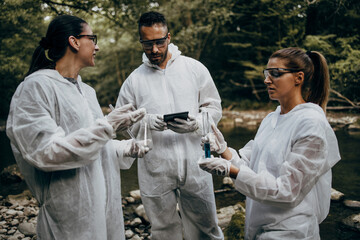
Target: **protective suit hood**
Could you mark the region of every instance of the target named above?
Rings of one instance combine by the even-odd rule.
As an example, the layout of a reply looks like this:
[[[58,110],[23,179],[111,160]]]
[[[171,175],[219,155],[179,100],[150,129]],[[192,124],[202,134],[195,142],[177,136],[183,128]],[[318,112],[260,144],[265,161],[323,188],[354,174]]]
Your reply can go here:
[[[298,112],[304,110],[302,109],[306,109],[314,111],[323,116],[326,118],[325,114],[323,110],[319,105],[312,103],[302,103],[304,104],[300,104],[294,107],[292,110],[285,114],[282,115],[287,116],[289,116],[297,113]],[[279,105],[273,113],[270,114],[274,114],[274,117],[271,122],[271,126],[274,128],[276,127],[281,111],[281,106]]]
[[[181,55],[181,51],[177,49],[179,48],[178,47],[172,43],[168,45],[168,53],[170,53],[172,54],[171,58],[168,63],[168,65],[172,63],[177,57]],[[159,66],[155,64],[152,64],[148,58],[147,57],[145,53],[143,53],[142,60],[145,65],[149,67],[155,68],[159,68]]]
[[[23,80],[25,81],[31,77],[31,78],[35,77],[35,78],[40,76],[42,77],[46,76],[52,79],[60,82],[69,83],[69,81],[62,76],[57,70],[53,69],[41,69],[31,74]],[[80,75],[78,75],[77,80],[78,82],[82,82],[82,80]]]

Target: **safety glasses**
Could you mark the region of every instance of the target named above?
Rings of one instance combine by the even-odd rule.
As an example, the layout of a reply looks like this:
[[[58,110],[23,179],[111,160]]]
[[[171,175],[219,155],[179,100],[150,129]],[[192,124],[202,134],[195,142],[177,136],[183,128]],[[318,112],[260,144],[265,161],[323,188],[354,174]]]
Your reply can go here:
[[[270,76],[274,78],[278,78],[282,76],[283,74],[288,73],[292,73],[302,71],[301,69],[295,69],[277,68],[268,68],[263,70],[263,73],[265,77],[266,78]]]
[[[166,41],[168,37],[168,32],[165,37],[157,39],[149,40],[144,41],[140,39],[141,40],[139,40],[145,50],[150,50],[152,49],[154,44],[159,48],[161,48],[165,46],[166,45]]]
[[[78,35],[74,37],[79,39],[83,37],[86,37],[93,41],[94,44],[97,45],[97,35]]]

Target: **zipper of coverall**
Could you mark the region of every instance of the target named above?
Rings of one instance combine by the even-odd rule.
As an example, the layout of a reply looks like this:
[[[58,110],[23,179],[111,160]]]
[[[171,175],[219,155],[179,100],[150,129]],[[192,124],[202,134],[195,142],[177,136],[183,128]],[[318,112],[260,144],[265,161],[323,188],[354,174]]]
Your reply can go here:
[[[177,160],[178,172],[178,186],[180,183],[180,185],[185,182],[185,173],[184,168],[185,163],[183,158],[178,156],[182,155],[181,154],[181,150],[180,152],[177,142],[177,138],[176,135],[178,134],[174,134],[173,137],[174,150],[173,157],[175,156],[176,160]],[[170,90],[167,83],[166,74],[166,70],[168,66],[166,66],[166,68],[162,70],[163,72],[165,85],[166,91],[166,96],[169,102],[171,110],[171,112],[175,112],[175,108],[173,104],[175,102],[173,94],[170,97]]]

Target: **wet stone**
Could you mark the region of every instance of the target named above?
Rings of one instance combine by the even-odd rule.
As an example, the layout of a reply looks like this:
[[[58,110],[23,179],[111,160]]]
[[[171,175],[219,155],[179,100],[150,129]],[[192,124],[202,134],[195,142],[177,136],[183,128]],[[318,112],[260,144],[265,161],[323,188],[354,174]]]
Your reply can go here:
[[[134,235],[133,231],[129,229],[130,230],[126,230],[125,232],[125,236],[127,239],[133,237]]]
[[[344,203],[344,205],[350,208],[359,209],[360,207],[360,201],[350,200],[345,200]]]
[[[360,231],[360,214],[356,214],[352,215],[342,220],[342,223],[346,226],[354,230]]]
[[[331,191],[331,200],[334,201],[340,201],[344,198],[344,194],[343,193],[336,190],[332,188]]]

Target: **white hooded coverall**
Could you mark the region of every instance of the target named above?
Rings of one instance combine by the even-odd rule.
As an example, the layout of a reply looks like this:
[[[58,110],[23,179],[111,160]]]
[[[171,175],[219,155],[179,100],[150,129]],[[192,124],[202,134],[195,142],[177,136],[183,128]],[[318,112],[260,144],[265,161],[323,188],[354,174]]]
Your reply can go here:
[[[212,179],[211,174],[201,170],[197,163],[200,156],[204,154],[201,147],[201,131],[181,134],[168,130],[163,131],[152,131],[153,149],[142,159],[138,160],[138,174],[142,200],[151,224],[152,239],[157,240],[169,239],[176,240],[182,240],[182,225],[184,228],[184,239],[223,239],[222,231],[218,226]],[[172,55],[165,69],[151,64],[145,54],[143,54],[143,64],[131,73],[124,83],[120,91],[117,106],[131,103],[138,108],[144,107],[149,114],[166,114],[187,111],[201,123],[201,111],[207,111],[216,124],[221,119],[221,102],[218,92],[209,72],[203,64],[191,58],[180,55],[181,53],[175,45],[170,44],[168,48]],[[181,217],[177,214],[176,209],[178,199]]]
[[[330,170],[340,159],[336,136],[327,120],[323,110],[318,105],[311,103],[304,103],[297,106],[286,114],[280,115],[280,106],[263,120],[254,139],[247,143],[239,152],[241,158],[239,158],[235,150],[231,149],[233,157],[231,162],[240,169],[234,184],[237,190],[247,196],[246,205],[245,239],[312,239],[320,239],[319,232],[319,225],[326,217],[330,209],[331,186],[332,175]]]
[[[74,84],[65,79],[55,70],[46,69],[38,71],[28,76],[18,87],[12,99],[7,125],[7,134],[10,139],[14,155],[18,165],[31,191],[40,204],[40,209],[37,222],[37,231],[38,239],[82,239],[86,240],[125,239],[121,195],[120,168],[129,168],[133,162],[133,158],[123,158],[122,149],[127,142],[123,141],[111,140],[114,133],[111,126],[104,117],[96,97],[94,89],[82,82],[79,75],[78,80],[82,94]]]

